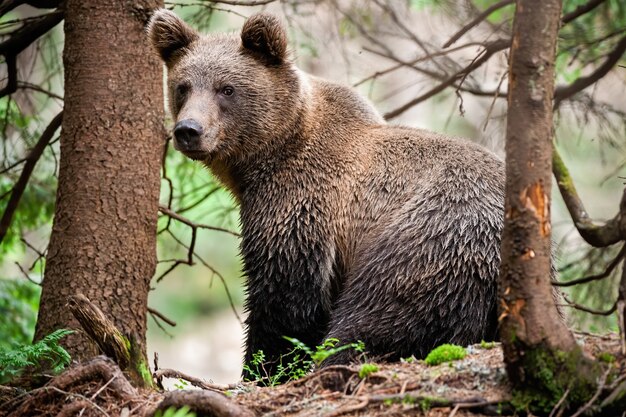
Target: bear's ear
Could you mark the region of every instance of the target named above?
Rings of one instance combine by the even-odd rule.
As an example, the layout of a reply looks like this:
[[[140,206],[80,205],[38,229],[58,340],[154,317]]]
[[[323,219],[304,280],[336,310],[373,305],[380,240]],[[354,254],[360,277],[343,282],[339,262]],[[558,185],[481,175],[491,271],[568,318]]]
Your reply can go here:
[[[165,9],[159,9],[152,16],[147,26],[147,32],[150,38],[152,44],[163,60],[169,66],[178,55],[194,41],[199,37],[198,33],[190,27],[172,11]]]
[[[285,29],[279,19],[272,15],[265,13],[258,13],[247,19],[242,29],[241,36],[243,46],[271,64],[278,64],[284,61],[287,55],[287,37]]]

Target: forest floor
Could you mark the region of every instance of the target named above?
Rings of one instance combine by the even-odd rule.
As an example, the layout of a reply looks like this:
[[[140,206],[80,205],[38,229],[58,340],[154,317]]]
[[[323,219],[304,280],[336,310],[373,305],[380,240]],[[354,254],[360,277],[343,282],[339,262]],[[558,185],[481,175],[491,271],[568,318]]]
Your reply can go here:
[[[200,415],[253,417],[257,416],[323,416],[328,417],[347,416],[476,416],[512,414],[510,388],[507,381],[500,345],[483,345],[470,346],[464,359],[429,367],[423,361],[377,364],[378,369],[364,376],[361,365],[328,367],[286,384],[272,387],[260,387],[250,383],[235,384],[228,386],[206,383],[204,389],[161,391],[134,389],[110,358],[99,357],[88,363],[70,368],[62,374],[50,379],[43,386],[27,391],[0,386],[0,417],[27,416],[152,416],[156,410],[188,404]],[[626,360],[619,352],[619,341],[616,335],[597,336],[578,334],[577,338],[586,353],[599,359],[612,362],[623,373],[626,369]]]

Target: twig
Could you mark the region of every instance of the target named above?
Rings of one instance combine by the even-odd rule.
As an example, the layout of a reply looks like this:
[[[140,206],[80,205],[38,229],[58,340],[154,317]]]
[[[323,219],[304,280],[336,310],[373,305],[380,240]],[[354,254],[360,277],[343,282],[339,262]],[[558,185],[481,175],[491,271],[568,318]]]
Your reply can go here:
[[[573,11],[563,16],[562,16],[561,20],[563,24],[568,23],[582,15],[587,13],[606,1],[607,0],[591,0],[587,3],[579,6]]]
[[[164,390],[164,387],[162,383],[162,377],[155,377],[156,372],[159,371],[158,358],[159,360],[158,352],[155,351],[154,354],[153,365],[154,363],[154,369],[153,376],[155,380],[156,384],[159,389]]]
[[[361,397],[356,397],[359,401],[359,403],[353,405],[349,405],[341,407],[336,410],[326,414],[324,414],[324,417],[337,417],[344,414],[349,413],[360,410],[364,408],[369,404],[370,400],[366,395]]]
[[[548,417],[553,417],[558,411],[568,396],[570,391],[570,387],[569,389],[568,387],[562,396],[553,408]]]
[[[366,47],[362,48],[366,51],[393,61],[397,63],[401,67],[406,67],[414,70],[422,74],[424,74],[438,81],[443,81],[447,79],[449,75],[440,73],[417,66],[411,63],[414,61],[404,61],[390,53],[382,52]],[[494,91],[486,91],[453,83],[451,86],[458,90],[470,93],[477,96],[484,96],[493,97],[497,93]],[[442,52],[452,52],[453,50],[462,48],[466,46],[461,46]],[[429,58],[438,54],[437,52],[428,57],[421,57],[419,61]],[[498,96],[506,97],[506,92],[498,92]],[[367,78],[359,82],[367,81],[369,79]],[[483,45],[476,42],[476,45],[481,46]],[[439,53],[439,55],[443,55],[443,53]]]
[[[45,89],[42,87],[38,85],[30,83],[29,82],[19,81],[17,84],[17,88],[20,89],[32,90],[38,92],[43,93],[49,97],[62,101],[65,99],[63,97],[57,94]]]
[[[562,282],[553,281],[552,284],[553,286],[564,287],[572,286],[599,280],[604,279],[611,275],[611,274],[619,264],[626,254],[626,244],[624,244],[618,254],[610,263],[607,267],[602,273],[576,279],[570,281]]]
[[[454,48],[449,49],[449,50],[434,52],[430,54],[416,58],[410,61],[403,62],[398,62],[395,57],[384,55],[386,58],[394,60],[398,63],[388,68],[374,73],[353,84],[352,87],[357,87],[366,82],[407,66],[415,69],[413,66],[418,63],[424,61],[429,60],[435,57],[448,54],[471,46],[480,46],[481,44],[477,42],[470,42]],[[364,47],[366,51],[380,55],[381,53],[370,48]]]
[[[475,26],[487,18],[490,14],[499,9],[509,5],[515,2],[515,0],[503,0],[499,2],[492,5],[483,11],[457,32],[445,43],[444,42],[443,48],[446,48],[450,46]]]
[[[217,3],[235,6],[252,6],[265,5],[276,1],[278,0],[247,0],[249,1],[241,0],[207,0],[213,3]]]
[[[14,186],[4,212],[0,221],[0,244],[8,230],[15,212],[31,175],[37,163],[44,151],[48,143],[52,138],[57,129],[61,126],[63,113],[61,110],[51,121],[42,134],[40,138],[27,157],[26,162],[18,180]]]
[[[106,383],[93,394],[90,398],[90,400],[95,400],[96,397],[102,392],[116,379],[118,375],[113,375]]]
[[[613,50],[608,54],[606,59],[594,72],[587,76],[579,78],[569,85],[565,86],[560,86],[555,89],[553,108],[557,108],[562,101],[585,89],[605,76],[615,65],[626,51],[626,36],[623,36]]]
[[[194,386],[203,389],[218,391],[224,391],[234,389],[238,387],[238,384],[221,384],[211,383],[199,378],[191,376],[176,370],[170,369],[157,369],[153,374],[154,379],[169,378],[182,379],[188,382]]]
[[[22,273],[25,278],[32,283],[38,286],[41,286],[42,284],[32,279],[28,273],[18,261],[15,261],[16,266],[17,266]]]
[[[0,43],[0,55],[4,56],[6,61],[7,67],[8,78],[6,86],[0,92],[0,98],[15,92],[18,86],[17,77],[16,56],[39,38],[63,20],[64,14],[63,10],[59,9],[45,15],[29,24],[23,26],[12,32],[8,38]]]
[[[168,216],[174,219],[187,225],[193,229],[204,229],[209,230],[218,231],[230,234],[236,237],[241,237],[240,234],[231,230],[219,227],[196,223],[185,217],[164,206],[160,205],[159,207],[159,211]]]
[[[323,399],[328,399],[333,400],[343,396],[341,392],[336,391],[332,391],[327,393],[316,395],[297,402],[292,402],[284,406],[275,409],[270,412],[262,414],[262,417],[279,417],[284,415],[287,413],[292,413],[303,408],[303,407],[312,402],[317,401]]]
[[[110,415],[93,401],[83,395],[62,390],[54,386],[47,386],[42,388],[47,389],[51,389],[61,394],[71,397],[77,398],[87,402],[88,403],[105,416],[110,417]]]
[[[575,308],[575,309],[596,315],[600,315],[607,316],[615,312],[617,308],[617,300],[612,306],[612,307],[607,310],[597,310],[589,308],[578,304],[570,300],[566,295],[562,294],[562,297],[566,300],[567,304],[559,304],[559,306]]]
[[[608,367],[598,384],[597,390],[587,403],[582,406],[578,411],[570,417],[579,417],[589,409],[596,401],[599,397],[603,390],[609,374],[612,369],[611,367]]]
[[[157,283],[161,281],[164,277],[176,268],[179,264],[193,265],[193,258],[194,256],[208,269],[216,276],[219,278],[222,283],[226,293],[231,309],[239,322],[242,326],[244,324],[236,310],[233,299],[225,279],[222,274],[213,267],[195,252],[195,229],[192,229],[192,237],[190,245],[187,245],[178,238],[168,229],[166,230],[168,234],[180,245],[187,249],[188,253],[188,260],[176,260],[173,265],[157,278]]]
[[[486,62],[496,53],[509,47],[510,43],[510,39],[500,39],[487,44],[486,44],[484,49],[471,63],[448,78],[437,86],[416,98],[385,114],[384,116],[385,120],[389,120],[395,118],[409,109],[435,95],[454,84],[458,80],[463,78],[468,74],[484,64]]]
[[[174,327],[178,324],[176,322],[170,319],[164,315],[160,312],[148,306],[147,310],[150,314],[157,317],[169,325],[173,327]]]
[[[507,77],[508,73],[507,71],[504,71],[495,90],[495,93],[492,100],[487,113],[483,127],[483,131],[485,131],[487,127],[490,117],[495,105],[496,101],[499,97],[500,88],[506,77]]]

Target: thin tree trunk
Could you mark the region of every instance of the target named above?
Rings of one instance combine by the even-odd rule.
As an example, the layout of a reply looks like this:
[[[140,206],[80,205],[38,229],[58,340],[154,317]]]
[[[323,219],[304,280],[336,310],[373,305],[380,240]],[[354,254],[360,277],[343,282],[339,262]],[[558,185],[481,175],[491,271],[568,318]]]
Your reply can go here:
[[[528,406],[551,407],[569,390],[569,403],[574,404],[593,390],[597,369],[583,356],[572,335],[560,317],[554,302],[551,284],[551,234],[550,209],[553,126],[552,102],[555,75],[554,64],[561,9],[561,0],[518,0],[514,23],[510,62],[507,128],[506,137],[506,187],[505,222],[502,240],[502,259],[500,289],[502,301],[500,308],[501,333],[508,375],[514,384],[526,394],[520,400]]]
[[[150,11],[162,5],[162,1],[152,0],[127,1],[117,0],[67,0],[65,17],[65,46],[63,57],[65,76],[65,103],[61,137],[61,154],[55,218],[48,253],[35,339],[39,339],[57,328],[80,328],[67,307],[69,297],[81,293],[97,305],[125,336],[145,361],[146,351],[145,341],[147,302],[149,283],[156,268],[156,225],[158,209],[160,160],[164,138],[163,121],[162,67],[149,47],[144,31],[144,24]],[[83,360],[96,355],[96,347],[83,333],[78,332],[68,338],[65,344],[74,359]]]

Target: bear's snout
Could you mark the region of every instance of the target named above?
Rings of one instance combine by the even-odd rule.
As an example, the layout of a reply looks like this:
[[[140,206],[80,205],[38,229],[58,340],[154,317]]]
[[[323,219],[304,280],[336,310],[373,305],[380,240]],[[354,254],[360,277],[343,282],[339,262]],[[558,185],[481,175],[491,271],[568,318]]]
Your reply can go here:
[[[198,122],[192,119],[184,119],[175,124],[174,135],[176,142],[177,148],[182,151],[199,151],[201,147],[201,137],[203,133],[203,128]]]

